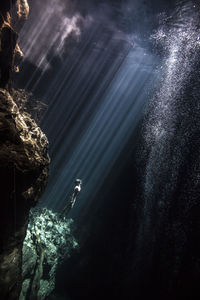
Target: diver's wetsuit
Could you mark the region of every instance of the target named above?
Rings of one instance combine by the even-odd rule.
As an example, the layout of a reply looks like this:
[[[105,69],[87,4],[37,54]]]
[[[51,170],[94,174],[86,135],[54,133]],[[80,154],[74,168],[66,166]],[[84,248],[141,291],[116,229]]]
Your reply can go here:
[[[69,213],[69,212],[73,207],[77,198],[77,196],[81,190],[81,181],[79,180],[80,181],[76,181],[76,185],[74,189],[73,193],[71,197],[70,202],[67,203],[63,210],[62,214],[65,215]]]
[[[80,184],[79,184],[75,186],[74,191],[71,198],[71,206],[72,208],[76,200],[77,196],[81,190],[81,188]]]

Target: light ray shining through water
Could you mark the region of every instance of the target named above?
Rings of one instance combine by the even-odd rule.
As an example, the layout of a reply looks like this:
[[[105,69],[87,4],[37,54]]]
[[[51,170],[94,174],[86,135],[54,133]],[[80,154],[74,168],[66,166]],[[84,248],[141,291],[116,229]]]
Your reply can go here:
[[[57,160],[52,161],[52,169],[59,169],[57,176],[48,188],[47,194],[45,202],[55,209],[61,209],[71,188],[76,177],[83,179],[83,188],[81,200],[76,204],[75,215],[79,210],[88,206],[109,172],[130,137],[140,118],[146,99],[145,94],[154,79],[152,72],[153,64],[147,72],[142,66],[147,58],[142,55],[140,61],[133,61],[133,54],[129,53],[118,69],[113,78],[113,73],[112,66],[104,80],[97,89],[96,96],[101,93],[101,89],[104,88],[107,81],[111,81],[98,105],[98,109],[92,111],[92,116],[87,125],[84,125],[84,116],[93,104],[91,103],[86,107],[76,125],[70,134],[72,138],[80,126],[84,126],[81,137],[76,144],[70,156],[65,159],[65,153],[69,144],[69,136],[65,138],[62,132],[58,134],[57,139],[63,139],[61,147],[56,149]],[[79,84],[77,82],[74,88],[78,89]]]
[[[73,214],[78,215],[82,209],[87,210],[117,159],[129,140],[141,117],[144,106],[148,98],[147,92],[157,76],[156,66],[158,62],[150,53],[137,43],[137,38],[135,34],[133,38],[134,42],[130,44],[125,39],[132,40],[130,32],[127,36],[114,27],[110,20],[103,27],[99,19],[92,25],[80,42],[74,48],[60,54],[60,64],[50,82],[46,87],[44,98],[48,105],[42,124],[44,131],[50,139],[50,153],[52,159],[48,186],[42,198],[41,203],[59,211],[65,204],[72,190],[75,178],[80,177],[83,181],[83,187],[78,202],[74,205]],[[40,87],[45,75],[49,71],[61,42],[66,38],[66,30],[62,28],[56,32],[57,27],[51,30],[54,23],[47,29],[40,13],[35,27],[40,29],[31,31],[31,21],[22,29],[21,47],[27,54],[25,58],[37,66],[26,83],[26,88],[35,93]],[[61,8],[59,11],[49,9],[47,19],[60,15],[64,21],[66,19]],[[35,50],[35,46],[44,35],[45,46],[40,45],[41,53]],[[26,26],[28,27],[27,34],[31,34],[31,39],[26,39]],[[87,16],[86,23],[93,18]],[[79,32],[78,27],[75,32]],[[27,40],[32,41],[27,44]]]

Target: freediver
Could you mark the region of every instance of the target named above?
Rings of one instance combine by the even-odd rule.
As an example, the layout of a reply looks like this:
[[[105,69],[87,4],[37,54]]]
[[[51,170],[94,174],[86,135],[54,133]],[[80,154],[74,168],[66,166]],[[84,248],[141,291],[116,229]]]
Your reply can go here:
[[[75,186],[71,197],[70,202],[67,203],[62,212],[62,215],[65,215],[69,213],[69,212],[73,207],[77,198],[78,194],[80,193],[81,189],[82,180],[80,179],[76,179],[75,182]]]

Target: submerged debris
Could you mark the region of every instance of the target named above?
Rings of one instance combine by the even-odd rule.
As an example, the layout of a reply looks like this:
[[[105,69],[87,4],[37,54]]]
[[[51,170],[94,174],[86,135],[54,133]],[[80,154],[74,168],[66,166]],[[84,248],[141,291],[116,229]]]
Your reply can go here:
[[[44,299],[54,290],[55,284],[55,274],[57,266],[67,257],[69,257],[72,249],[76,248],[78,244],[72,234],[71,231],[73,220],[69,219],[61,218],[59,214],[55,213],[45,208],[33,208],[30,213],[30,221],[28,227],[26,236],[23,247],[23,265],[22,269],[23,285],[20,300],[25,299],[31,299],[35,297],[40,300]]]

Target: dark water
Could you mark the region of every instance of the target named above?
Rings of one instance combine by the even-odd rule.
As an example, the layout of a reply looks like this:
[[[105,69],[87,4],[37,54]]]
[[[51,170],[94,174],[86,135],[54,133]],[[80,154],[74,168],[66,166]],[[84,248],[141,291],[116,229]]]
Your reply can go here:
[[[18,80],[18,84],[23,84],[39,97],[43,97],[50,106],[41,124],[50,140],[50,150],[52,157],[52,163],[50,181],[42,201],[55,209],[60,209],[75,177],[81,177],[85,183],[80,200],[72,213],[77,225],[76,235],[80,243],[80,250],[62,265],[58,271],[55,297],[66,299],[197,299],[195,293],[200,296],[199,284],[200,268],[200,210],[199,197],[200,193],[199,126],[200,65],[199,61],[200,39],[199,17],[200,9],[198,1],[157,2],[143,3],[126,1],[122,4],[112,1],[102,8],[106,9],[106,17],[88,1],[84,12],[83,6],[72,8],[72,12],[80,13],[85,34],[77,41],[71,40],[65,45],[62,58],[56,54],[63,41],[51,28],[53,49],[49,46],[54,55],[46,55],[45,45],[50,45],[47,34],[41,57],[27,54],[27,60],[24,64],[24,74],[33,74],[24,84],[24,77]],[[90,17],[96,17],[101,15],[100,19],[90,28]],[[103,20],[107,26],[103,31],[99,25]],[[78,26],[75,30],[75,36],[79,37]],[[63,13],[58,10],[57,18]],[[121,30],[120,37],[115,33]],[[29,26],[31,32],[31,20]]]
[[[195,4],[191,2],[179,3],[170,18],[166,19],[154,36],[159,46],[163,47],[165,58],[162,66],[165,70],[164,75],[151,102],[143,125],[144,137],[140,162],[145,161],[141,182],[142,196],[142,205],[135,247],[135,257],[133,265],[138,271],[135,275],[137,279],[144,276],[152,279],[150,290],[161,289],[160,295],[165,296],[168,300],[179,296],[185,299],[196,299],[194,295],[198,291],[197,280],[199,273],[199,243],[197,238],[200,224],[198,219],[199,211],[199,106],[199,41],[199,13]]]

